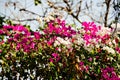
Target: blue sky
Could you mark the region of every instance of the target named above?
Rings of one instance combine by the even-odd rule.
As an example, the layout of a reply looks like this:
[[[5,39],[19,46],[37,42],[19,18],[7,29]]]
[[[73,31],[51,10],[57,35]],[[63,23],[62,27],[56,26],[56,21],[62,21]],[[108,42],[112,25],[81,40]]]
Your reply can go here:
[[[39,16],[34,16],[31,14],[27,13],[27,14],[23,12],[18,12],[20,11],[16,8],[12,6],[7,7],[6,8],[5,3],[11,1],[12,2],[16,2],[17,3],[17,7],[22,8],[26,8],[28,10],[32,11],[41,15],[43,15],[42,8],[47,7],[45,0],[41,0],[43,1],[43,6],[42,4],[37,6],[34,6],[34,1],[32,0],[0,0],[0,7],[1,5],[0,10],[0,15],[4,15],[3,14],[7,16],[10,16],[10,18],[23,19],[32,18],[36,18]],[[94,17],[97,19],[97,16],[100,16],[97,14],[104,13],[105,12],[105,8],[103,7],[104,8],[100,7],[96,7],[96,5],[103,5],[99,2],[103,2],[103,0],[94,0],[92,5],[93,9],[93,13],[92,11]],[[36,30],[38,28],[39,24],[37,22],[33,21],[34,22],[25,22],[22,24],[30,24],[31,25],[31,29],[34,30]],[[82,16],[79,18],[83,21],[91,21],[89,17],[83,16]],[[69,18],[67,20],[68,23],[73,23],[71,21],[72,17],[70,15]],[[83,2],[83,7],[85,5]],[[110,11],[112,14],[112,9]],[[56,0],[52,0],[50,1],[54,1]],[[74,0],[76,1],[78,0]]]

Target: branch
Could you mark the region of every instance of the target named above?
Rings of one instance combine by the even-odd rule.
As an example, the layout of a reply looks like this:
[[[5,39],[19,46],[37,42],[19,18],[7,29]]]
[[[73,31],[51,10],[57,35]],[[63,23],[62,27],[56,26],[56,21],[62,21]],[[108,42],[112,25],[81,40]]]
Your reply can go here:
[[[109,10],[110,8],[110,4],[111,0],[105,0],[106,6],[106,11],[104,19],[104,26],[107,27],[108,17]]]
[[[18,11],[24,11],[30,13],[34,15],[36,15],[40,17],[45,17],[38,14],[31,11],[27,10],[24,8],[21,9]]]
[[[88,13],[84,12],[83,13],[88,16],[91,20],[101,24],[101,21],[97,20],[94,18],[93,17],[93,16]]]
[[[60,10],[64,10],[65,11],[74,18],[80,23],[83,23],[79,20],[78,15],[75,15],[72,10],[71,7],[71,6],[68,1],[69,0],[63,0],[63,1],[66,5],[66,7],[61,6],[57,6],[53,5],[56,4],[54,2],[50,2],[50,0],[48,0],[48,4],[51,8]],[[79,12],[80,12],[80,11],[79,10]],[[78,14],[79,14],[79,13],[78,12]]]
[[[72,12],[71,5],[70,6],[67,0],[63,0],[67,6],[66,8],[68,13],[79,22],[81,23],[83,22],[79,20],[78,15],[79,14],[81,9],[81,4],[79,7],[79,11],[77,13],[77,15],[76,15]],[[82,3],[82,1],[79,2]]]
[[[19,20],[13,19],[11,20],[20,22],[29,21],[37,21],[37,19],[27,19]]]
[[[82,0],[80,0],[78,4],[79,4],[77,12],[77,15],[76,15],[78,18],[80,11],[81,13],[81,10]]]

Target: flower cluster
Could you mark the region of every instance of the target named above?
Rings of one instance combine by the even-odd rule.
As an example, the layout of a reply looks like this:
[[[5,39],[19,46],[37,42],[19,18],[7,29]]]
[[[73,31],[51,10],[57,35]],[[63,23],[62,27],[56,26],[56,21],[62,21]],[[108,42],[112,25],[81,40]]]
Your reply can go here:
[[[115,74],[117,73],[115,72],[113,67],[108,67],[103,69],[102,70],[102,79],[100,80],[105,80],[103,79],[108,80],[120,80],[120,78],[117,78],[119,77]]]
[[[28,28],[24,26],[20,25],[8,25],[2,26],[4,27],[0,29],[0,65],[1,67],[0,78],[9,79],[23,78],[24,79],[38,79],[40,78],[45,80],[47,79],[54,80],[83,80],[81,79],[91,80],[95,79],[96,80],[120,80],[120,49],[120,40],[119,36],[111,37],[112,33],[112,29],[110,28],[98,26],[93,22],[83,22],[81,28],[76,30],[70,26],[66,24],[64,20],[61,20],[57,18],[46,23],[44,29],[40,31],[32,31]]]

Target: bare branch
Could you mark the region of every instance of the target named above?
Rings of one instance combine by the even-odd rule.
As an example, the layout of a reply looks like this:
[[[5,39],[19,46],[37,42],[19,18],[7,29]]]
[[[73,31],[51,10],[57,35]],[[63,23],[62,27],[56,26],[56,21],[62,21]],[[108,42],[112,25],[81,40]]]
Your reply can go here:
[[[76,15],[78,18],[80,11],[81,13],[81,10],[82,0],[80,0],[78,4],[79,4],[77,11],[77,15]]]
[[[37,19],[27,19],[19,20],[13,19],[11,20],[20,22],[31,21],[37,21]]]
[[[67,0],[63,0],[67,6],[66,8],[68,13],[79,22],[81,23],[83,23],[79,20],[78,15],[80,11],[80,8],[77,14],[76,16],[72,11],[71,6],[71,4],[70,6]],[[79,9],[81,6],[80,4]]]
[[[38,14],[31,11],[27,10],[24,8],[21,9],[18,11],[24,11],[30,13],[34,15],[36,15],[40,17],[45,17]]]
[[[99,20],[95,20],[97,19],[93,18],[93,16],[88,13],[84,12],[83,13],[87,16],[93,21],[101,24],[101,21]]]
[[[110,4],[111,0],[105,0],[106,6],[106,11],[104,19],[104,26],[107,27],[108,17],[110,6]]]

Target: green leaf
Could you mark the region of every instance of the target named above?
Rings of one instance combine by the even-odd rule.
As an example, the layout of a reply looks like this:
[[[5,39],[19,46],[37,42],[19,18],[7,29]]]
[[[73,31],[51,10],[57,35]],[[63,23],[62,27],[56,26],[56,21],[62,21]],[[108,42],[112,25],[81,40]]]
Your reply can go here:
[[[50,66],[56,66],[51,62],[50,62]]]
[[[57,71],[55,72],[56,78],[58,80],[58,75]]]
[[[3,25],[3,24],[5,17],[1,17],[0,15],[0,27],[4,26]]]
[[[50,80],[52,80],[52,76],[50,76]]]
[[[97,72],[100,73],[100,69],[99,66]]]
[[[13,25],[12,21],[8,19],[5,21],[6,24]]]
[[[36,6],[39,4],[41,4],[41,0],[34,0],[35,7]]]
[[[120,42],[118,42],[118,46],[120,47]]]

